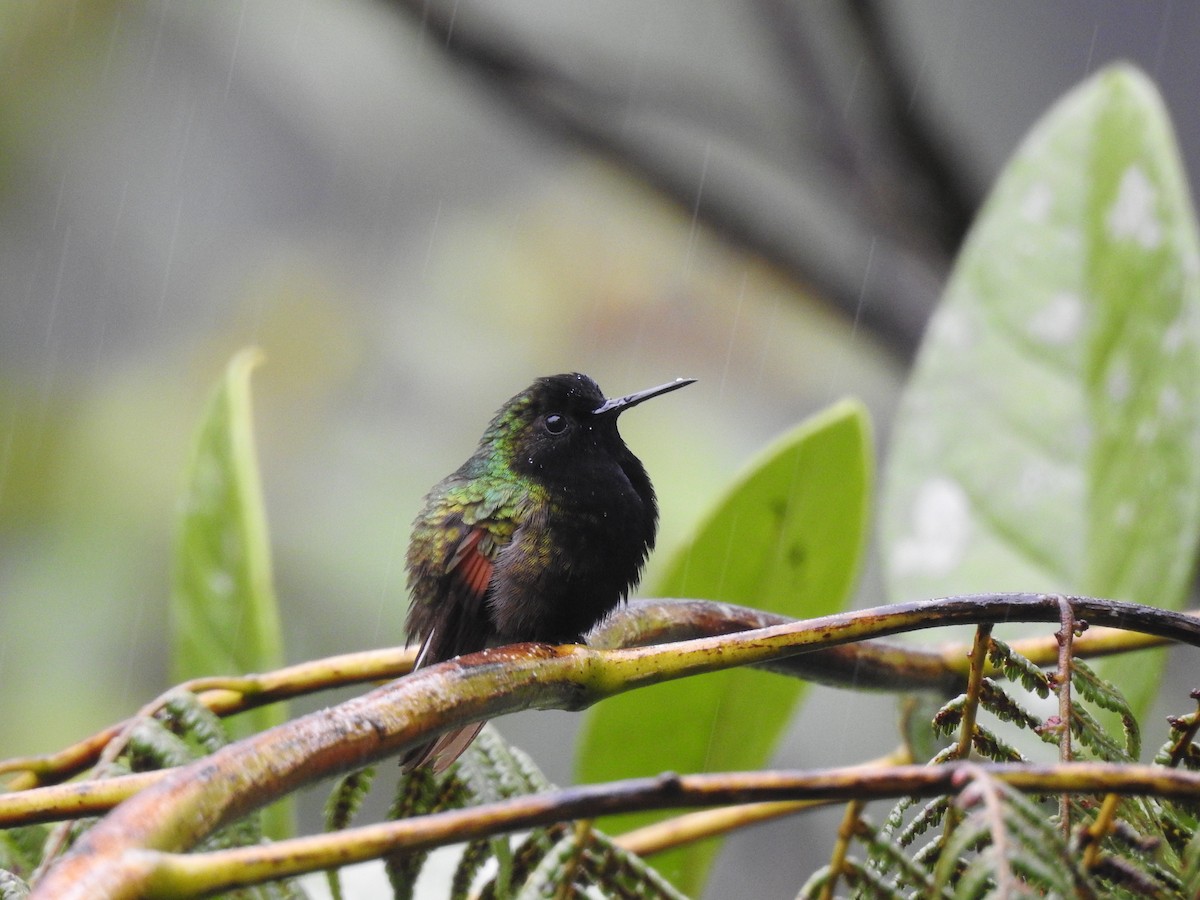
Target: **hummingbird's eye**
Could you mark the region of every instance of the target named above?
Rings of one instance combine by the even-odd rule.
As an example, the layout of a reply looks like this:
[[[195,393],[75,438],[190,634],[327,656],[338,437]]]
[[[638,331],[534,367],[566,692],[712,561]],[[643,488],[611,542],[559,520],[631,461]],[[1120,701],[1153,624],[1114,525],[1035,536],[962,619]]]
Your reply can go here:
[[[552,414],[545,417],[544,424],[547,432],[553,435],[558,435],[563,433],[567,428],[568,423],[566,417],[556,414]]]

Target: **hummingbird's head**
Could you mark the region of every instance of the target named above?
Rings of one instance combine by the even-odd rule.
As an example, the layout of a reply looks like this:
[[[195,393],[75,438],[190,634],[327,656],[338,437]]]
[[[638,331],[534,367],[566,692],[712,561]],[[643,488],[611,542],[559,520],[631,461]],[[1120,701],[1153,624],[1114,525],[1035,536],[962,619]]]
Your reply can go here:
[[[576,468],[606,455],[617,458],[628,452],[617,430],[617,418],[621,412],[646,400],[689,384],[695,379],[680,379],[654,388],[607,400],[594,380],[580,372],[540,378],[502,407],[484,435],[484,444],[505,448],[514,470],[538,477],[553,477],[556,472],[567,476]]]

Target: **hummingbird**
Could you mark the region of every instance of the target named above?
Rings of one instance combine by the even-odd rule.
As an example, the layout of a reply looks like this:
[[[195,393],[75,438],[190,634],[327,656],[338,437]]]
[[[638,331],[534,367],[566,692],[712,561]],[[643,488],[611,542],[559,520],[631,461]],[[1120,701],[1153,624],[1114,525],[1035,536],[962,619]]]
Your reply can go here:
[[[416,669],[490,647],[519,642],[574,643],[628,597],[656,540],[658,512],[654,490],[643,464],[627,447],[617,429],[618,415],[638,404],[695,382],[686,378],[608,400],[594,380],[581,372],[542,377],[506,402],[487,426],[473,455],[430,490],[414,523],[407,559],[411,601],[407,622],[409,641],[420,640]],[[483,725],[479,722],[407,752],[403,765],[414,768],[431,760],[440,772],[462,753]]]

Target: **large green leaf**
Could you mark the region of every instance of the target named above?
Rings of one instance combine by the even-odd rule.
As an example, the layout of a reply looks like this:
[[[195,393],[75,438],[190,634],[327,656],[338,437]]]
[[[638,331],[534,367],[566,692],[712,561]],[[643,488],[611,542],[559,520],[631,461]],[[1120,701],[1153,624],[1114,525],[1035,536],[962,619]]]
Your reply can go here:
[[[736,482],[671,561],[656,594],[734,602],[797,617],[821,616],[843,609],[850,594],[864,546],[869,502],[871,455],[868,419],[861,405],[846,400],[798,426],[767,449]],[[805,688],[802,682],[739,669],[658,685],[606,701],[589,712],[577,757],[577,776],[586,782],[672,771],[687,772],[757,768],[765,765]],[[655,859],[656,865],[688,892],[700,891],[717,844],[712,842]],[[625,817],[620,824],[630,827],[662,816]]]
[[[1194,217],[1168,120],[1153,86],[1138,71],[1119,65],[1099,73],[1058,103],[1032,131],[1002,174],[971,232],[922,347],[897,419],[882,510],[887,585],[893,600],[1004,589],[1084,593],[1177,608],[1184,599],[1197,542],[1200,487],[1200,259]],[[1143,713],[1158,686],[1162,655],[1106,663],[1106,671]]]
[[[209,675],[234,675],[276,668],[282,663],[280,626],[272,580],[270,554],[252,430],[249,377],[260,356],[252,348],[235,355],[211,400],[193,448],[176,545],[173,591],[173,676],[179,680]],[[285,712],[278,704],[245,715],[247,729],[261,729],[282,721]]]

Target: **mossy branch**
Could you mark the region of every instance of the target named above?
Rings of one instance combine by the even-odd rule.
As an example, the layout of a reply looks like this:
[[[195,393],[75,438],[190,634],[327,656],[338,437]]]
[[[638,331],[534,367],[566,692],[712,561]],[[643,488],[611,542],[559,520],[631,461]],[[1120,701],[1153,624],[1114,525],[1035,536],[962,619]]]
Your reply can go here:
[[[185,850],[219,827],[308,783],[388,757],[453,727],[529,708],[581,709],[606,697],[649,684],[741,665],[759,664],[818,649],[924,628],[1002,620],[1059,622],[1061,598],[1029,594],[991,594],[901,604],[680,643],[620,650],[521,644],[475,654],[423,670],[333,708],[320,711],[223,748],[215,754],[171,772],[158,783],[126,801],[89,832],[47,874],[34,891],[33,897],[131,897],[141,895],[152,872],[139,850]],[[1083,598],[1067,598],[1077,618],[1093,624],[1116,626],[1200,647],[1200,619],[1136,604]]]
[[[226,890],[376,858],[386,854],[420,851],[464,840],[480,839],[558,822],[636,811],[764,802],[866,800],[907,796],[924,797],[955,793],[976,784],[981,776],[1027,793],[1090,793],[1153,794],[1164,797],[1200,799],[1200,774],[1155,766],[1089,763],[1047,765],[955,763],[936,766],[918,765],[882,767],[872,771],[859,766],[819,771],[782,771],[660,776],[569,788],[512,798],[499,802],[271,844],[197,854],[140,851],[124,855],[119,870],[138,885],[134,893],[96,894],[94,881],[87,896],[176,897]],[[46,896],[43,883],[30,897]]]
[[[760,667],[781,674],[836,687],[898,691],[929,689],[958,690],[966,682],[969,665],[966,645],[950,642],[935,648],[915,647],[875,640],[819,649],[797,656],[767,660]],[[389,680],[409,672],[416,654],[413,648],[387,648],[346,654],[298,664],[264,674],[194,679],[176,686],[169,693],[187,691],[196,695],[200,703],[222,717],[257,706],[340,687]],[[731,633],[789,623],[793,619],[727,603],[698,600],[647,600],[633,603],[606,619],[589,637],[589,645],[598,649],[629,648]],[[0,778],[7,777],[2,789],[13,792],[58,784],[96,764],[103,750],[131,723],[127,720],[113,725],[53,754],[0,760]],[[1089,658],[1166,645],[1168,637],[1095,626],[1074,641],[1075,654]],[[88,800],[82,786],[77,791],[45,793],[43,822],[66,816],[54,814],[60,796],[71,796],[63,813],[93,814],[107,809],[104,799]],[[1036,665],[1048,665],[1058,657],[1058,643],[1052,635],[1011,642],[1012,648]],[[9,810],[0,794],[0,826],[19,823],[5,813]],[[104,796],[116,796],[112,785],[103,789]],[[991,665],[986,673],[993,676],[999,670]]]

